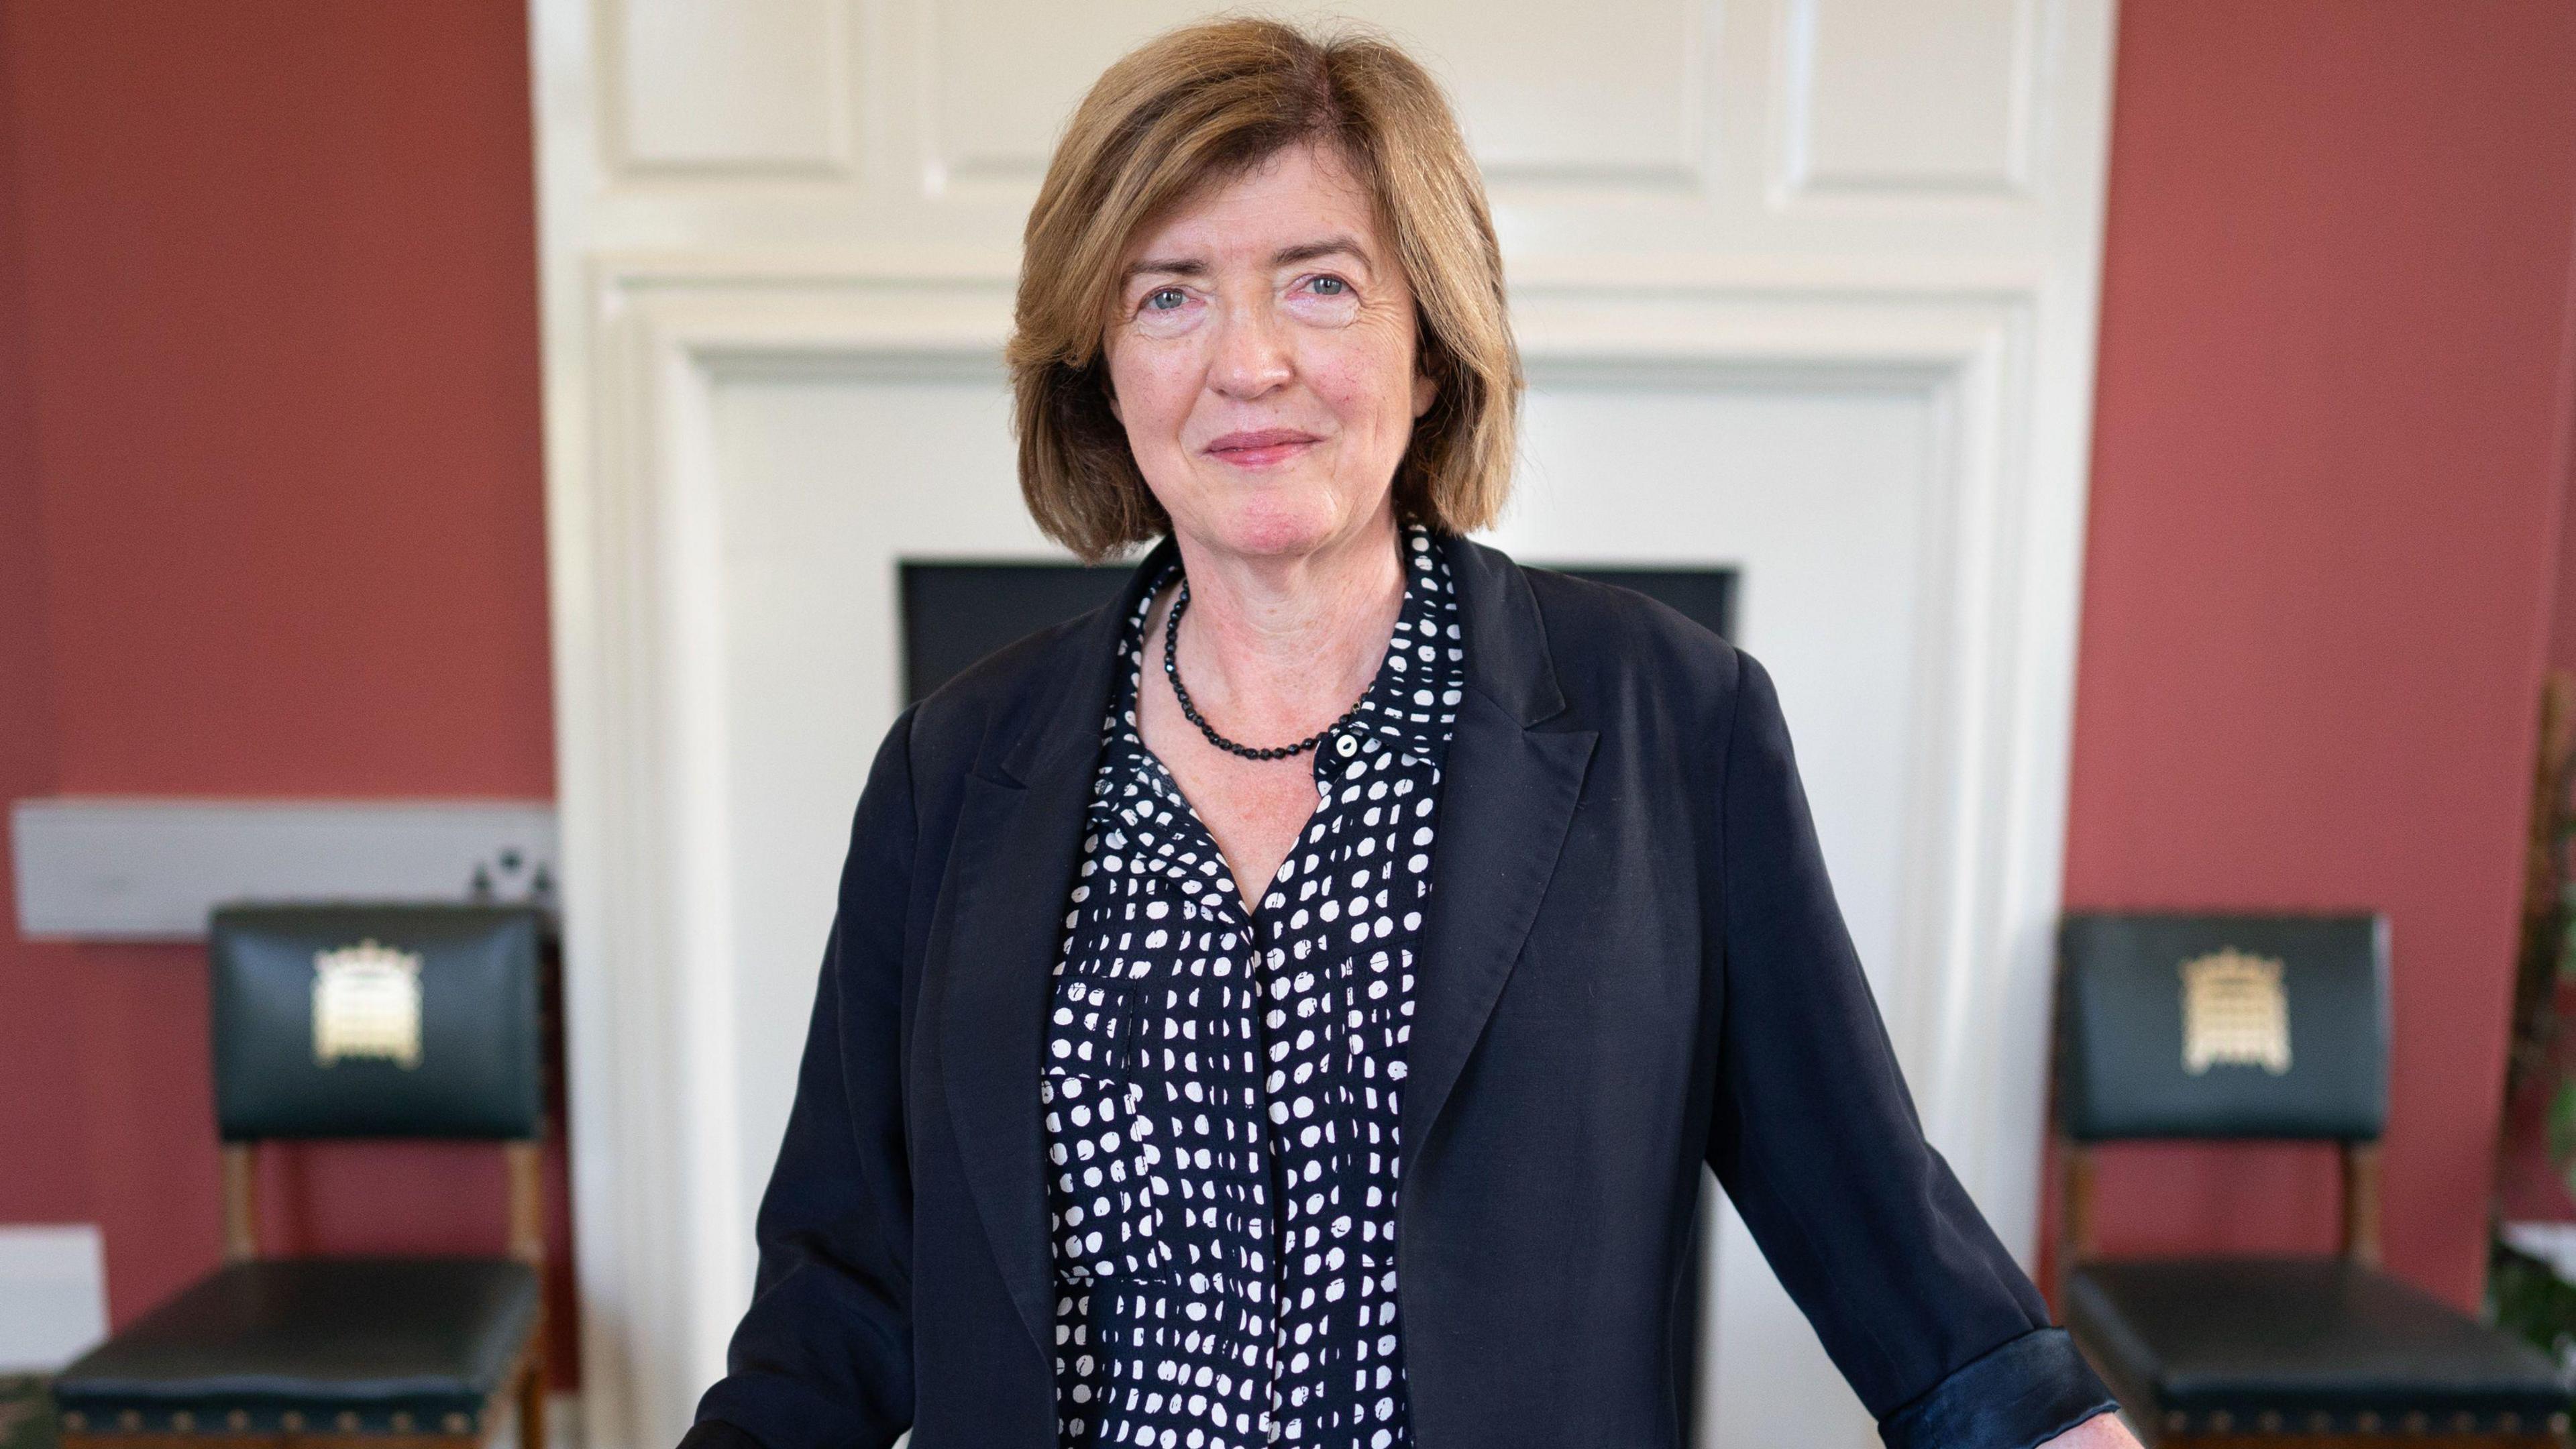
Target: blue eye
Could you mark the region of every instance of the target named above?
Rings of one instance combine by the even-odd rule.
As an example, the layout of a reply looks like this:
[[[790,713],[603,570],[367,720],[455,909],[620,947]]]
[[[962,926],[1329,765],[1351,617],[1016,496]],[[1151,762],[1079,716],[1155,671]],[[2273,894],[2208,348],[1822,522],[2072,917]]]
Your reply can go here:
[[[1324,276],[1313,279],[1313,285],[1320,295],[1338,295],[1347,291],[1347,283],[1338,277]]]
[[[1182,304],[1186,299],[1181,289],[1174,287],[1159,288],[1148,294],[1144,304],[1149,308],[1160,310],[1168,310]],[[1170,299],[1167,305],[1163,300]]]

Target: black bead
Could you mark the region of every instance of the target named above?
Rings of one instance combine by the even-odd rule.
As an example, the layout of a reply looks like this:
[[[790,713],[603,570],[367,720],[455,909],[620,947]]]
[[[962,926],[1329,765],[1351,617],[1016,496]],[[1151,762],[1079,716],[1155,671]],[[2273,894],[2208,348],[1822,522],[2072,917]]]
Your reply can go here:
[[[1176,654],[1177,627],[1190,598],[1185,575],[1166,623],[1164,647],[1164,667],[1184,714],[1212,745],[1246,758],[1264,760],[1293,757],[1315,747],[1334,731],[1350,724],[1366,699],[1366,690],[1335,723],[1294,745],[1261,748],[1249,747],[1227,739],[1214,730],[1196,709],[1177,671]]]

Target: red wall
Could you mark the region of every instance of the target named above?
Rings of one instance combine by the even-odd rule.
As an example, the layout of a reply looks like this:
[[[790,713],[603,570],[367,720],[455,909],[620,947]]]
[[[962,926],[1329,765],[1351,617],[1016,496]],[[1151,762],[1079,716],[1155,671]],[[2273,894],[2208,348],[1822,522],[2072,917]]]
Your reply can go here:
[[[0,681],[0,793],[545,797],[552,794],[527,38],[516,0],[387,5],[301,0],[182,5],[131,0],[12,0],[0,14]],[[125,1322],[217,1261],[219,1197],[208,1085],[203,954],[194,948],[36,945],[0,936],[0,1221],[97,1221],[106,1233],[113,1317]],[[285,1248],[480,1250],[500,1245],[503,1175],[491,1149],[380,1145],[274,1154],[269,1236]]]
[[[2553,608],[2568,437],[2571,241],[2576,241],[2576,8],[2557,0],[2397,3],[2392,0],[2124,0],[2121,9],[2093,481],[2065,885],[2069,907],[2380,908],[2392,916],[2396,1018],[2384,1236],[2392,1268],[2466,1306],[2480,1293],[2538,683]],[[2328,1247],[2335,1219],[2332,1159],[2317,1150],[2120,1149],[2104,1164],[2104,1248],[2142,1252]]]

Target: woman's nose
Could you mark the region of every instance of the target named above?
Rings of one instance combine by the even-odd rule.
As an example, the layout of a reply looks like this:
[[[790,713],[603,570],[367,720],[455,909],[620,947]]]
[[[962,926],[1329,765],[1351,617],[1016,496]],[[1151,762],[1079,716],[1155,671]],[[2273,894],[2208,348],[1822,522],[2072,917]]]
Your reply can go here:
[[[1226,306],[1217,320],[1214,355],[1210,370],[1210,387],[1231,399],[1256,398],[1288,382],[1293,370],[1285,339],[1265,299],[1246,305]]]

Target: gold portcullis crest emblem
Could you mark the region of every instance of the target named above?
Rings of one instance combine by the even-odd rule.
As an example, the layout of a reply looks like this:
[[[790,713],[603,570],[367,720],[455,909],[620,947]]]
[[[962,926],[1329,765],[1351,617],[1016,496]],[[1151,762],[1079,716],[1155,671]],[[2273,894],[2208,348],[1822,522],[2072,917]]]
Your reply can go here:
[[[312,995],[313,1044],[316,1061],[325,1068],[352,1057],[390,1060],[405,1069],[417,1068],[421,1059],[422,958],[367,939],[356,945],[316,953]]]
[[[2282,960],[2257,956],[2231,947],[2181,963],[2184,1032],[2183,1063],[2187,1074],[2202,1075],[2213,1065],[2259,1066],[2275,1076],[2288,1072],[2291,1062],[2288,1004]]]

